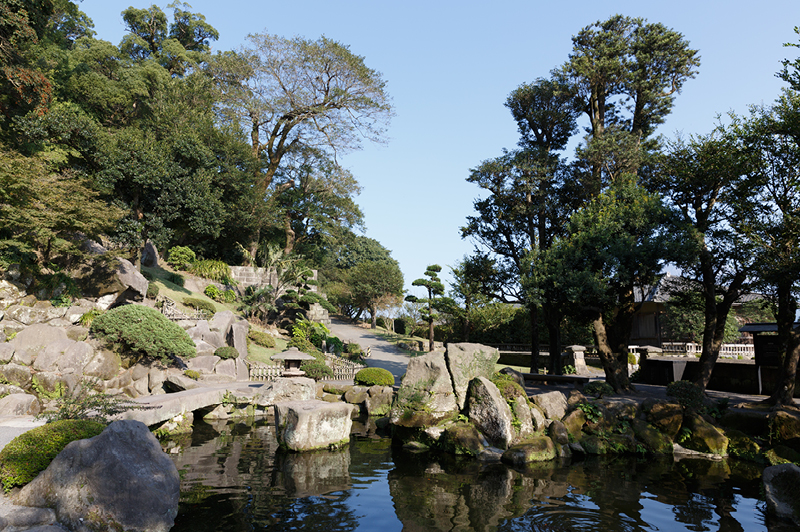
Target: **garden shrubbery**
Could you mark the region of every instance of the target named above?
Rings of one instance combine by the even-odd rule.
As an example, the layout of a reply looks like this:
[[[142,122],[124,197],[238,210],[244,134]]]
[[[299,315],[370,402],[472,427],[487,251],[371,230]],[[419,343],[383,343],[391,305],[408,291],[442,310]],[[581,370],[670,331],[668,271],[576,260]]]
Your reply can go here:
[[[197,298],[186,297],[181,301],[185,305],[201,311],[209,318],[213,316],[217,311],[216,306],[212,303],[208,301]]]
[[[186,332],[178,325],[172,322],[155,309],[139,305],[128,305],[112,309],[94,318],[90,331],[96,337],[103,339],[120,348],[152,357],[167,362],[171,360],[171,356],[194,357],[196,353],[196,346]]]
[[[49,465],[52,461],[64,448],[67,444],[73,441],[93,437],[99,434],[105,429],[106,425],[97,421],[79,420],[60,420],[33,429],[22,434],[13,440],[0,451],[0,478],[4,491],[9,492],[13,487],[27,484]]]
[[[196,255],[190,248],[182,246],[176,246],[170,249],[167,262],[172,268],[182,270],[189,270],[196,259]]]
[[[238,358],[239,354],[236,348],[229,346],[224,346],[215,350],[214,355],[222,359],[233,359]]]
[[[371,367],[359,370],[356,374],[353,382],[358,385],[369,386],[379,385],[382,386],[393,386],[395,383],[395,379],[392,373],[387,370],[382,368]]]
[[[317,381],[325,379],[332,379],[334,375],[332,369],[323,362],[319,361],[309,361],[301,365],[300,370],[304,371],[307,377],[311,378]]]
[[[207,259],[194,262],[191,268],[191,273],[197,276],[227,284],[233,284],[232,277],[232,273],[229,266],[224,261]]]
[[[253,329],[251,328],[248,333],[248,339],[254,343],[260,346],[267,348],[274,348],[276,345],[275,338],[271,335],[267,333]]]

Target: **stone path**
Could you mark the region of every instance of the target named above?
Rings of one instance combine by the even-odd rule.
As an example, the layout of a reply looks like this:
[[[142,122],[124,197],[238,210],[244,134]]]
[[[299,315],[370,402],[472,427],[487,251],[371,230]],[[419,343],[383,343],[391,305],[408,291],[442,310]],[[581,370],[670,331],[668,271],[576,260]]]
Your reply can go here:
[[[368,366],[386,369],[394,375],[396,385],[400,385],[400,378],[405,374],[407,365],[410,357],[402,351],[376,334],[370,329],[362,328],[340,319],[332,318],[332,322],[329,327],[333,335],[345,342],[356,342],[366,351],[367,347],[371,347],[371,356],[364,361]]]

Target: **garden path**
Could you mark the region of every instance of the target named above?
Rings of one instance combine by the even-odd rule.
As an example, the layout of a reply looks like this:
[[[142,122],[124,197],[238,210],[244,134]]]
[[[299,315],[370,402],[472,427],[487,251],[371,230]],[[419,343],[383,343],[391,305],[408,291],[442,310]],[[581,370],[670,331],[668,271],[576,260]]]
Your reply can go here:
[[[339,318],[333,318],[329,328],[333,335],[345,342],[356,342],[366,351],[369,346],[371,352],[370,357],[364,361],[369,367],[379,367],[390,371],[395,377],[395,384],[399,386],[401,377],[405,374],[407,365],[410,357],[402,351],[376,334],[370,329],[362,328]]]

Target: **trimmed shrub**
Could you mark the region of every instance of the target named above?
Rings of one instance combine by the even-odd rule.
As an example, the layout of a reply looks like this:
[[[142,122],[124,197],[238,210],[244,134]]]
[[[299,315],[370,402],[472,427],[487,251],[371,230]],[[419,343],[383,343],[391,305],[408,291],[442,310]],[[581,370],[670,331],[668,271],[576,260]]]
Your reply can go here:
[[[333,336],[329,336],[326,340],[328,346],[333,348],[333,352],[339,355],[343,352],[345,347],[344,342],[337,337]]]
[[[200,376],[200,375],[199,371],[193,370],[184,370],[184,375],[189,378],[194,380],[198,380]]]
[[[612,386],[607,383],[603,381],[592,381],[583,386],[583,393],[586,395],[591,395],[600,398],[605,396],[609,396],[614,394],[614,390]]]
[[[146,297],[149,299],[154,299],[159,295],[160,289],[159,285],[156,284],[152,282],[150,282],[146,293]]]
[[[220,295],[220,300],[225,303],[231,303],[235,301],[237,296],[235,290],[230,289],[223,291]]]
[[[345,351],[350,354],[359,356],[363,354],[363,350],[359,344],[352,342],[348,342],[345,347]]]
[[[173,272],[168,275],[165,280],[179,287],[184,287],[185,283],[185,279],[182,275]]]
[[[682,380],[669,383],[666,388],[666,396],[675,397],[681,406],[686,410],[699,410],[703,407],[705,395],[701,387],[689,381]]]
[[[276,345],[275,338],[271,335],[267,333],[255,330],[256,329],[250,329],[248,333],[248,338],[254,343],[260,346],[268,348],[274,348]]]
[[[307,292],[299,297],[298,302],[308,304],[318,303],[330,313],[333,314],[337,312],[337,310],[326,298],[315,292]]]
[[[190,269],[196,259],[196,255],[190,248],[183,246],[175,246],[169,250],[167,262],[173,269],[186,270]]]
[[[197,298],[186,297],[181,301],[185,305],[201,311],[208,317],[212,317],[217,311],[216,307],[213,303]]]
[[[186,332],[178,325],[169,320],[156,310],[142,305],[128,305],[111,309],[93,320],[90,331],[94,336],[105,340],[116,346],[168,362],[171,356],[194,357],[196,353],[196,346]]]
[[[371,367],[359,370],[354,377],[354,382],[356,385],[371,386],[377,385],[384,386],[393,386],[395,383],[395,379],[391,372],[382,368]]]
[[[194,262],[191,268],[191,272],[197,276],[227,284],[232,284],[232,273],[229,266],[224,261],[207,259]]]
[[[332,369],[323,362],[319,361],[309,361],[301,365],[300,370],[304,371],[307,377],[311,378],[317,381],[325,379],[332,379],[334,375]]]
[[[49,465],[54,458],[72,441],[94,437],[99,434],[105,429],[106,425],[95,421],[79,420],[63,420],[53,422],[30,430],[20,435],[3,448],[0,454],[0,481],[5,492],[10,491],[13,487],[27,484]]]
[[[295,347],[302,352],[306,353],[315,357],[319,361],[324,361],[324,356],[310,341],[305,338],[301,337],[294,337],[287,343],[287,347]]]
[[[227,359],[233,359],[238,358],[239,352],[234,347],[228,346],[224,346],[217,349],[214,353],[214,355],[224,360]]]

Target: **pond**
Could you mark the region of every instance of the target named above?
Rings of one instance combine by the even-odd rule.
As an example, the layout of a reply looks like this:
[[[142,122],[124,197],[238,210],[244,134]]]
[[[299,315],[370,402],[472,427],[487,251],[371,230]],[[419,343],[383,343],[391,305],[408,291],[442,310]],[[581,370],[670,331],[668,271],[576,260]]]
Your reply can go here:
[[[350,447],[339,451],[295,454],[280,452],[270,420],[242,423],[196,424],[190,441],[169,450],[181,474],[181,505],[173,532],[283,530],[339,532],[344,531],[549,531],[760,531],[783,532],[791,529],[777,523],[766,523],[760,477],[762,468],[748,462],[657,459],[650,457],[596,458],[539,464],[521,470],[433,453],[414,453],[391,447],[389,439],[376,437],[373,428],[356,424]]]

